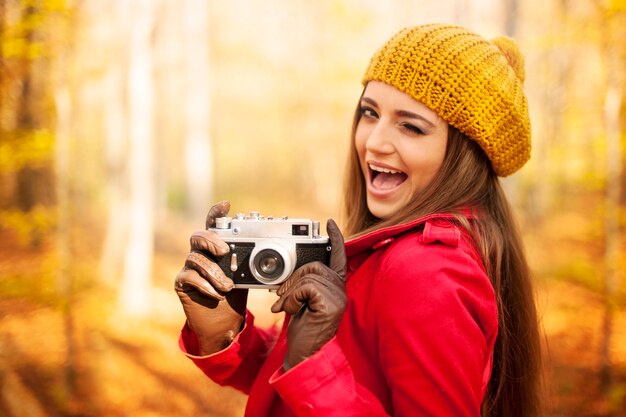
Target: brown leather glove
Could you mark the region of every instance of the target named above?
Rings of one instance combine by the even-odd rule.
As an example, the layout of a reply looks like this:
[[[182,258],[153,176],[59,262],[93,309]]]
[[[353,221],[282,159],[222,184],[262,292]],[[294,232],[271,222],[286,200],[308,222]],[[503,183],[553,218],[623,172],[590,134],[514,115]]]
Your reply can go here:
[[[209,258],[210,254],[218,256],[224,255],[230,251],[229,246],[211,230],[195,231],[190,238],[191,251],[186,260],[185,265],[175,278],[175,289],[181,301],[189,326],[197,336],[199,347],[197,354],[201,356],[210,354],[226,348],[240,331],[245,316],[248,293],[248,289],[233,289],[233,281],[224,275],[223,271]],[[206,219],[206,230],[213,226],[216,218],[224,216],[228,213],[231,205],[227,202],[220,202],[211,208]]]
[[[346,257],[343,237],[333,219],[327,222],[327,230],[332,248],[330,260],[330,267],[320,262],[312,262],[304,265],[297,270],[279,288],[277,292],[279,298],[270,310],[275,313],[282,311],[289,313],[291,317],[287,333],[287,351],[283,367],[288,370],[316,352],[335,335],[347,303],[345,285]]]

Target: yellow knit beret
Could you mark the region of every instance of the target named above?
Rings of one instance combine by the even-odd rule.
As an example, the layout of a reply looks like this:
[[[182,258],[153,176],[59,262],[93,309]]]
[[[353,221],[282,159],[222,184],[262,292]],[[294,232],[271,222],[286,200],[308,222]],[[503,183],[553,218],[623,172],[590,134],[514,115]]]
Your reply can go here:
[[[524,71],[524,60],[515,42],[509,38],[502,37],[489,41],[463,27],[435,24],[402,29],[395,35],[373,56],[363,79],[364,85],[373,80],[385,82],[428,106],[450,124],[478,143],[488,156],[496,173],[501,176],[508,176],[520,168],[529,160],[531,151],[530,123],[526,98],[523,91]]]

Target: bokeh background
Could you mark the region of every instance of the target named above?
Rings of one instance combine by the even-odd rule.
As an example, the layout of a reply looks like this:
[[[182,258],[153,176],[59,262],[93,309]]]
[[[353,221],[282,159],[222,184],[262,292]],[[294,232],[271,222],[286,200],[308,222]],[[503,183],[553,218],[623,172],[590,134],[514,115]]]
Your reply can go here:
[[[241,416],[246,398],[232,389],[216,387],[177,351],[177,336],[185,317],[173,289],[173,279],[186,257],[189,234],[204,226],[204,216],[211,203],[228,198],[236,212],[258,210],[265,214],[342,220],[340,212],[343,178],[352,114],[362,87],[359,80],[373,52],[401,27],[430,22],[465,24],[488,38],[506,34],[516,39],[526,57],[526,88],[533,125],[533,157],[521,171],[504,182],[519,219],[536,282],[538,306],[545,335],[545,395],[547,416],[626,416],[626,308],[625,257],[626,1],[622,0],[230,0],[0,0],[0,416]],[[274,296],[266,291],[252,291],[250,307],[265,327],[282,320],[268,311]]]

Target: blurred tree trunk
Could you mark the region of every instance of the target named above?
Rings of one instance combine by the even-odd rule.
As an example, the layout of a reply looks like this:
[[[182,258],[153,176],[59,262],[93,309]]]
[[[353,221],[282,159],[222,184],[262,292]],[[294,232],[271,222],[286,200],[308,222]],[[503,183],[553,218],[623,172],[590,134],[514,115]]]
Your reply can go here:
[[[517,32],[518,10],[518,0],[505,0],[504,3],[505,7],[504,8],[505,30],[505,34],[510,37],[514,37]]]
[[[604,104],[604,123],[607,144],[606,151],[606,184],[604,222],[605,236],[605,245],[604,260],[605,264],[604,287],[604,300],[605,308],[601,340],[601,386],[605,393],[610,393],[613,384],[611,348],[613,329],[613,324],[617,301],[617,294],[621,283],[620,257],[621,234],[620,227],[620,198],[622,190],[621,178],[622,174],[622,158],[623,150],[621,144],[622,127],[620,125],[620,115],[624,93],[626,66],[624,62],[625,54],[622,44],[626,30],[622,27],[623,20],[619,21],[620,12],[612,11],[609,6],[608,10],[601,10],[600,15],[604,23],[603,38],[603,52],[606,62],[607,83]]]
[[[67,400],[74,397],[77,388],[76,373],[76,350],[73,308],[74,299],[73,294],[74,287],[70,271],[70,202],[69,191],[70,157],[71,113],[71,101],[67,77],[68,68],[57,68],[57,76],[55,92],[56,127],[55,144],[56,151],[55,160],[56,174],[57,212],[56,245],[58,259],[57,274],[57,291],[62,301],[62,310],[64,321],[64,325],[66,353],[64,364],[64,380],[60,392]],[[67,61],[64,56],[58,60],[59,64]]]
[[[518,10],[517,5],[517,0],[504,0],[504,34],[511,38],[515,38],[517,29],[517,14]],[[517,175],[513,175],[502,179],[502,185],[511,204],[516,207],[519,206],[519,180]]]
[[[45,123],[42,119],[44,113],[42,108],[43,96],[41,81],[44,77],[36,73],[36,60],[27,56],[22,61],[22,76],[17,101],[17,117],[16,130],[22,135],[32,135],[35,131],[44,127]],[[52,180],[53,176],[49,165],[37,166],[26,164],[17,173],[15,196],[17,207],[24,212],[28,212],[39,204],[50,205],[54,202],[54,185]],[[22,20],[26,23],[25,41],[28,48],[35,41],[35,22],[38,11],[34,6],[30,5],[23,10]],[[37,245],[40,239],[37,230],[33,228],[32,244]]]
[[[4,127],[3,124],[4,113],[3,109],[4,109],[5,86],[6,81],[5,72],[4,54],[2,44],[0,43],[0,74],[2,74],[2,77],[0,77],[0,132],[2,132]],[[0,42],[4,42],[5,34],[6,0],[0,0]]]
[[[453,8],[454,22],[455,24],[463,26],[464,25],[468,25],[467,17],[469,14],[469,7],[468,0],[455,0]]]
[[[120,301],[122,309],[131,315],[145,315],[149,308],[149,297],[152,269],[154,230],[153,220],[154,216],[153,151],[153,89],[152,36],[154,25],[154,14],[156,2],[149,0],[138,0],[131,5],[133,20],[130,35],[129,68],[127,81],[130,141],[128,153],[129,172],[129,235],[126,250],[122,283],[120,289]]]
[[[534,72],[544,75],[539,82],[543,85],[540,94],[541,112],[550,116],[542,118],[543,124],[534,130],[539,133],[533,138],[532,158],[535,164],[535,173],[532,186],[528,194],[528,200],[525,204],[529,218],[529,224],[540,225],[552,202],[560,200],[555,195],[555,185],[551,177],[550,169],[554,162],[549,160],[549,150],[559,140],[565,139],[562,134],[564,130],[564,113],[568,98],[568,83],[573,66],[571,53],[563,46],[568,43],[568,35],[564,18],[569,15],[569,0],[555,0],[555,9],[550,17],[553,40],[548,44],[541,60],[542,70]]]
[[[124,93],[126,89],[124,83],[128,76],[128,60],[130,56],[126,37],[130,28],[128,16],[130,12],[129,4],[125,2],[114,2],[110,7],[108,18],[117,21],[120,27],[119,32],[111,38],[112,47],[118,57],[107,66],[107,72],[104,82],[103,124],[104,132],[104,152],[106,179],[105,187],[107,198],[107,218],[103,243],[99,266],[101,283],[116,287],[122,272],[124,260],[125,244],[128,234],[129,222],[128,215],[128,161],[127,157],[128,147],[128,129],[127,102]]]
[[[213,199],[213,158],[210,134],[211,96],[209,81],[211,77],[211,69],[209,59],[209,2],[202,0],[185,0],[182,6],[184,11],[183,44],[185,51],[184,59],[185,77],[185,160],[186,178],[187,184],[186,191],[189,213],[192,218],[199,219],[203,217]]]
[[[8,38],[6,32],[9,25],[7,17],[7,4],[6,0],[0,0],[0,82],[0,145],[4,145],[8,140],[7,132],[9,129],[5,113],[8,107],[7,98],[9,95],[10,84],[9,65],[6,61],[3,44]],[[15,180],[15,173],[9,172],[1,164],[0,167],[0,211],[10,208],[13,204],[15,196],[14,188]]]

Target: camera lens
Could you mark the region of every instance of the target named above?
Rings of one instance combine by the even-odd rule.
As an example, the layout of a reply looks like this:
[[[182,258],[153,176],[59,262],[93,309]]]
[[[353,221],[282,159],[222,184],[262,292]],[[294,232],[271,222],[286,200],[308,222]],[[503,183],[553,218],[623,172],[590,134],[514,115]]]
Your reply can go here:
[[[284,239],[271,238],[262,240],[256,243],[250,255],[249,262],[250,271],[254,278],[262,284],[270,286],[277,286],[287,279],[294,270],[296,262],[296,252],[294,243]]]
[[[283,259],[279,253],[272,249],[264,249],[258,253],[254,259],[255,270],[264,278],[271,279],[281,276],[284,270],[284,264]]]
[[[260,269],[264,272],[262,273],[270,275],[274,273],[278,265],[278,259],[274,257],[266,257],[260,261]]]

